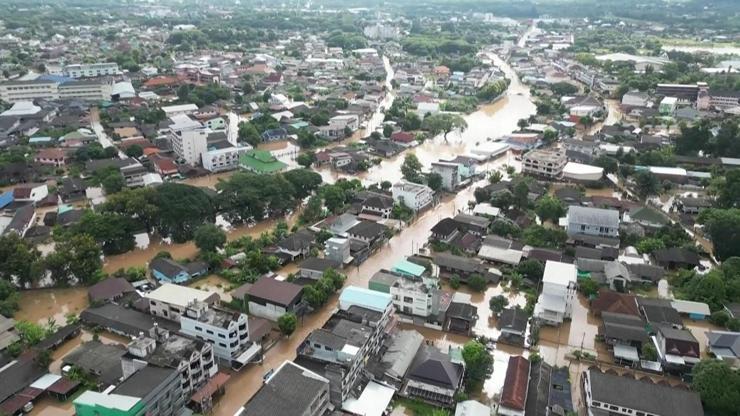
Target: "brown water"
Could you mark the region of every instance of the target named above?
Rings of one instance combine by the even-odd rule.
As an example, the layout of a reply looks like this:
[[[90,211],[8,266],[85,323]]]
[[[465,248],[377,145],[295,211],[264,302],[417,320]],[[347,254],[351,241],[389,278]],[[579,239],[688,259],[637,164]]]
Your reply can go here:
[[[16,321],[25,320],[45,325],[50,317],[56,321],[57,325],[61,326],[66,324],[66,317],[69,313],[77,315],[88,306],[87,288],[68,288],[60,289],[38,289],[21,291],[19,304],[20,308],[13,317]]]
[[[600,359],[609,360],[609,354],[604,343],[595,341],[595,337],[601,324],[601,320],[589,312],[588,303],[584,296],[579,293],[578,301],[573,304],[571,321],[566,322],[557,327],[544,326],[540,329],[537,349],[545,361],[551,364],[561,366],[567,366],[568,362],[564,355],[576,350],[582,350],[595,355]]]
[[[239,285],[234,285],[226,279],[217,275],[213,274],[189,283],[187,286],[198,289],[219,294],[222,301],[226,302],[230,302],[232,298],[228,292],[230,292],[233,285],[235,289]]]

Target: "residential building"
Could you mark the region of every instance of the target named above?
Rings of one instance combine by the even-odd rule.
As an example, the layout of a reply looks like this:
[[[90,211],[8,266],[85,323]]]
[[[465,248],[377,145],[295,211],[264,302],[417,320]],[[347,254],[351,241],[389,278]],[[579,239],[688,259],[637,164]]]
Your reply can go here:
[[[551,179],[559,178],[562,174],[564,168],[567,162],[567,158],[564,151],[543,150],[533,150],[523,155],[522,160],[522,172]]]
[[[572,304],[576,296],[577,280],[577,273],[575,265],[547,260],[542,281],[542,292],[539,296],[535,306],[534,315],[535,319],[539,320],[546,324],[553,325],[558,325],[562,323],[564,319],[570,318],[572,310]]]
[[[426,318],[435,318],[439,314],[441,289],[426,283],[420,280],[414,280],[400,276],[390,285],[390,293],[396,310],[406,315],[420,316]]]
[[[209,171],[214,173],[237,169],[239,166],[241,156],[253,148],[247,145],[241,145],[233,146],[226,141],[216,143],[208,143],[206,152],[201,154],[201,159],[203,167]]]
[[[103,79],[99,80],[69,81],[61,82],[53,80],[36,79],[25,81],[7,81],[0,84],[0,99],[6,102],[13,103],[21,101],[48,100],[46,101],[65,100],[77,100],[88,101],[111,100],[112,84],[109,80]]]
[[[278,160],[270,152],[262,150],[256,150],[249,150],[240,156],[239,162],[239,166],[243,169],[259,174],[264,174],[281,172],[287,168],[286,164]]]
[[[740,107],[740,94],[736,91],[731,91],[729,90],[725,91],[715,90],[709,89],[709,95],[710,105],[715,108],[724,110],[729,109]]]
[[[492,221],[486,217],[461,213],[458,213],[453,219],[458,225],[458,227],[464,231],[480,236],[482,236],[488,233],[488,228]]]
[[[390,219],[394,204],[393,198],[383,195],[373,195],[362,201],[361,214],[384,219]]]
[[[308,257],[299,264],[299,277],[316,280],[320,279],[327,270],[331,269],[336,270],[340,270],[343,264],[328,258]],[[347,244],[347,250],[349,250],[349,246]]]
[[[128,344],[128,353],[122,357],[123,375],[134,371],[147,363],[164,368],[171,368],[176,370],[180,376],[181,389],[184,396],[189,397],[218,372],[218,366],[213,355],[213,347],[210,343],[180,334],[167,331],[157,327],[147,336],[139,336]]]
[[[179,322],[181,317],[185,312],[188,306],[195,302],[203,302],[214,306],[221,298],[216,292],[209,292],[197,289],[170,283],[166,283],[145,295],[145,297],[148,301],[150,314],[177,322]]]
[[[510,356],[508,364],[504,384],[498,409],[497,408],[498,415],[511,416],[524,416],[529,382],[530,364],[528,360],[521,356]]]
[[[202,155],[208,151],[207,140],[209,132],[201,123],[183,114],[178,114],[169,118],[173,122],[170,126],[168,137],[172,145],[172,149],[178,157],[191,166],[195,166],[201,163]]]
[[[387,327],[390,321],[393,308],[390,295],[357,287],[351,286],[343,289],[339,299],[339,310],[319,329],[312,331],[299,348],[296,362],[325,377],[330,381],[330,401],[338,407],[346,400],[359,379],[369,359],[378,353],[383,343]]]
[[[570,206],[567,215],[567,234],[572,235],[583,234],[592,236],[616,238],[619,237],[619,225],[620,223],[619,212],[615,210],[596,208],[577,206]]]
[[[478,319],[477,307],[472,305],[471,295],[460,292],[456,292],[453,296],[443,315],[443,330],[458,333],[467,336],[472,336],[472,332]]]
[[[453,191],[459,186],[461,177],[460,179],[459,165],[454,163],[440,162],[433,162],[432,165],[431,172],[441,175],[442,181],[442,188],[448,191]]]
[[[80,320],[91,327],[99,327],[106,330],[123,336],[132,338],[138,336],[142,333],[148,333],[157,327],[173,331],[177,330],[178,326],[175,322],[159,318],[140,311],[113,303],[107,303],[100,306],[87,308],[80,313]]]
[[[621,102],[622,106],[635,107],[647,107],[650,97],[646,92],[641,92],[637,90],[629,91],[622,97]]]
[[[455,402],[454,397],[461,387],[465,369],[461,360],[455,359],[431,345],[423,345],[418,350],[411,365],[402,389],[404,395],[430,403],[436,406],[447,407],[452,407]]]
[[[183,104],[179,105],[165,106],[161,107],[162,110],[168,118],[171,118],[178,115],[189,115],[193,114],[198,111],[197,105],[193,104]]]
[[[376,222],[361,220],[358,224],[346,231],[350,239],[357,240],[366,243],[371,246],[385,239],[389,228]]]
[[[401,204],[417,212],[431,204],[433,200],[434,192],[427,186],[404,181],[402,181],[393,185],[392,190],[393,200],[397,203]]]
[[[113,389],[99,393],[91,390],[85,392],[74,400],[75,413],[80,416],[96,416],[101,415],[130,416],[167,416],[171,415],[176,416],[188,414],[185,408],[185,402],[180,385],[178,373],[173,369],[145,365]]]
[[[65,77],[76,78],[96,77],[103,76],[110,76],[118,74],[119,68],[115,62],[108,63],[77,64],[64,65],[62,72]]]
[[[235,368],[240,368],[250,362],[261,350],[260,346],[250,341],[247,315],[243,313],[229,312],[211,307],[207,304],[202,302],[193,302],[186,308],[185,313],[180,317],[181,333],[209,342],[213,345],[215,356]]]
[[[727,362],[732,366],[736,368],[740,367],[740,332],[718,331],[711,330],[706,332],[709,351],[716,357]]]
[[[622,376],[611,373],[602,373],[599,369],[593,368],[583,372],[583,387],[585,402],[589,416],[594,416],[604,414],[630,415],[681,416],[700,416],[705,414],[698,394],[689,390],[675,387],[662,383],[655,383],[648,377],[637,380],[631,376]]]
[[[349,239],[337,237],[332,237],[325,242],[325,250],[324,252],[325,258],[336,262],[342,265],[349,263],[352,259],[350,253],[350,243]]]
[[[118,300],[129,294],[135,294],[136,292],[135,288],[124,278],[112,278],[112,277],[103,280],[88,288],[88,297],[91,303],[113,302]]]
[[[513,308],[505,308],[500,314],[496,321],[500,334],[498,341],[506,341],[506,342],[518,345],[523,345],[525,340],[527,324],[529,319],[528,314],[522,309],[518,307]]]
[[[665,368],[669,369],[688,370],[700,361],[700,347],[699,343],[690,331],[686,329],[679,329],[667,324],[656,324],[655,343],[657,347],[658,354],[663,362]]]
[[[569,380],[570,376],[567,368],[553,368],[542,360],[531,364],[530,379],[527,395],[527,401],[525,411],[526,416],[544,416],[567,415],[574,411],[573,401],[571,395],[571,384]]]
[[[302,298],[303,290],[302,286],[285,281],[280,281],[267,276],[263,276],[252,285],[247,292],[248,296],[248,304],[250,314],[274,321],[287,313],[295,313]]]
[[[15,329],[15,321],[11,318],[7,318],[0,314],[0,352],[4,351],[8,346],[14,343],[20,339],[19,335]]]
[[[124,346],[117,344],[105,344],[99,341],[94,340],[83,343],[68,354],[62,358],[62,368],[69,366],[68,368],[76,368],[96,383],[98,387],[105,388],[119,383],[123,375],[121,363],[121,358],[126,354],[126,350]]]
[[[308,369],[290,361],[284,361],[273,374],[266,378],[263,385],[251,399],[236,412],[235,416],[262,416],[272,414],[284,416],[323,416],[329,409],[329,389],[330,383],[328,379]]]
[[[188,263],[184,265],[177,262],[171,259],[160,257],[152,260],[149,265],[150,275],[161,283],[183,283],[194,277],[202,275],[208,271],[208,264],[199,261]]]
[[[37,152],[34,158],[35,162],[43,165],[47,165],[57,167],[61,167],[65,166],[70,159],[65,149],[57,148],[45,148],[37,151]]]

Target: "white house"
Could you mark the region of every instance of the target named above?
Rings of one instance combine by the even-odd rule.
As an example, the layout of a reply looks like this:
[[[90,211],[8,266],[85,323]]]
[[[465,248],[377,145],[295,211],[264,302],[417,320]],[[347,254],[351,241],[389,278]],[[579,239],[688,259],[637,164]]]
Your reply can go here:
[[[219,294],[170,283],[166,283],[145,295],[149,302],[149,311],[151,315],[160,317],[178,322],[189,304],[196,302],[202,302],[214,304],[220,299]]]
[[[432,203],[433,197],[433,191],[427,186],[404,181],[394,184],[392,188],[392,195],[395,202],[402,204],[415,211],[422,209]]]
[[[562,323],[565,318],[570,318],[572,310],[572,304],[576,296],[577,280],[577,272],[574,264],[570,264],[548,260],[546,263],[542,281],[543,282],[542,291],[535,306],[534,317],[544,323],[551,325],[558,325]]]
[[[567,215],[567,233],[570,235],[583,234],[602,237],[609,237],[614,238],[619,237],[619,228],[620,220],[618,211],[614,210],[579,206],[570,206]]]
[[[164,112],[167,117],[172,117],[178,115],[189,115],[194,113],[198,110],[198,106],[194,104],[181,104],[183,105],[164,106],[161,108]]]

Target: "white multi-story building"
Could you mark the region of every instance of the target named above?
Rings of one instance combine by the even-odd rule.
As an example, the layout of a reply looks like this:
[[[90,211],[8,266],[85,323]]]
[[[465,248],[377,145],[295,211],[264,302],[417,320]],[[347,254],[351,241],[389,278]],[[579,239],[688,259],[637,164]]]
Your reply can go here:
[[[615,238],[619,237],[619,227],[620,223],[619,212],[616,210],[588,207],[584,207],[574,205],[569,207],[567,215],[567,234],[572,235],[583,234],[595,236]]]
[[[67,99],[93,101],[106,100],[110,100],[113,86],[110,80],[90,80],[70,81],[62,83],[51,80],[39,80],[19,81],[11,81],[0,83],[0,99],[6,102],[13,103],[21,101],[31,101],[41,99],[50,101]]]
[[[434,192],[427,186],[404,181],[401,182],[394,184],[392,188],[392,194],[394,202],[402,204],[415,211],[421,210],[432,203]]]
[[[219,294],[170,283],[166,283],[145,296],[149,302],[149,310],[150,314],[170,320],[179,322],[188,305],[194,302],[198,302],[214,304],[220,300]]]
[[[202,162],[203,167],[211,172],[219,172],[238,169],[239,165],[239,158],[248,151],[252,149],[252,147],[248,145],[242,145],[222,147],[211,147],[210,144],[207,151],[201,154]]]
[[[524,154],[522,161],[522,172],[548,178],[556,178],[560,177],[567,162],[567,158],[564,151],[543,150],[534,150]]]
[[[349,239],[336,237],[332,237],[325,242],[325,253],[324,251],[325,258],[336,261],[340,264],[344,264],[351,260],[350,249],[350,243]]]
[[[448,191],[452,191],[456,189],[460,182],[460,178],[459,165],[455,163],[441,162],[434,162],[431,169],[432,173],[438,173],[442,178],[442,188]]]
[[[117,64],[113,62],[109,63],[78,64],[66,65],[63,70],[63,75],[72,78],[95,77],[100,76],[115,75],[119,72],[119,68]]]
[[[577,272],[574,264],[570,264],[548,260],[546,263],[542,281],[543,282],[542,291],[535,306],[534,313],[535,318],[546,324],[553,325],[558,325],[562,323],[564,319],[570,318],[572,311],[572,305],[576,295],[577,283]]]
[[[202,302],[192,302],[186,309],[184,314],[180,318],[181,332],[213,344],[215,356],[227,362],[234,367],[239,368],[248,363],[261,351],[260,344],[252,343],[249,338],[248,319],[247,314],[235,312],[229,312],[211,307],[207,304]]]
[[[438,288],[428,285],[422,281],[400,277],[389,287],[395,309],[404,314],[425,317],[436,316],[439,312],[439,297],[440,292]]]
[[[164,106],[161,108],[164,112],[166,116],[171,118],[178,115],[189,115],[193,114],[198,111],[198,106],[194,104],[180,104],[182,105]]]
[[[208,151],[208,129],[204,128],[201,123],[183,114],[178,114],[169,118],[172,122],[168,136],[171,142],[174,152],[189,165],[195,166],[201,163],[202,155]]]

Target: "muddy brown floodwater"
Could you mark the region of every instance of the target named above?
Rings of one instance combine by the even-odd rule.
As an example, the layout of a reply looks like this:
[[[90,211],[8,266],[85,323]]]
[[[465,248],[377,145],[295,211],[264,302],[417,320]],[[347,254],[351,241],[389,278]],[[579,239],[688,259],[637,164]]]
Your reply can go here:
[[[55,288],[53,289],[37,289],[20,291],[19,309],[14,316],[14,319],[18,321],[23,320],[41,324],[45,324],[50,318],[56,321],[57,325],[61,326],[66,324],[66,316],[70,314],[77,315],[88,306],[87,288]]]

